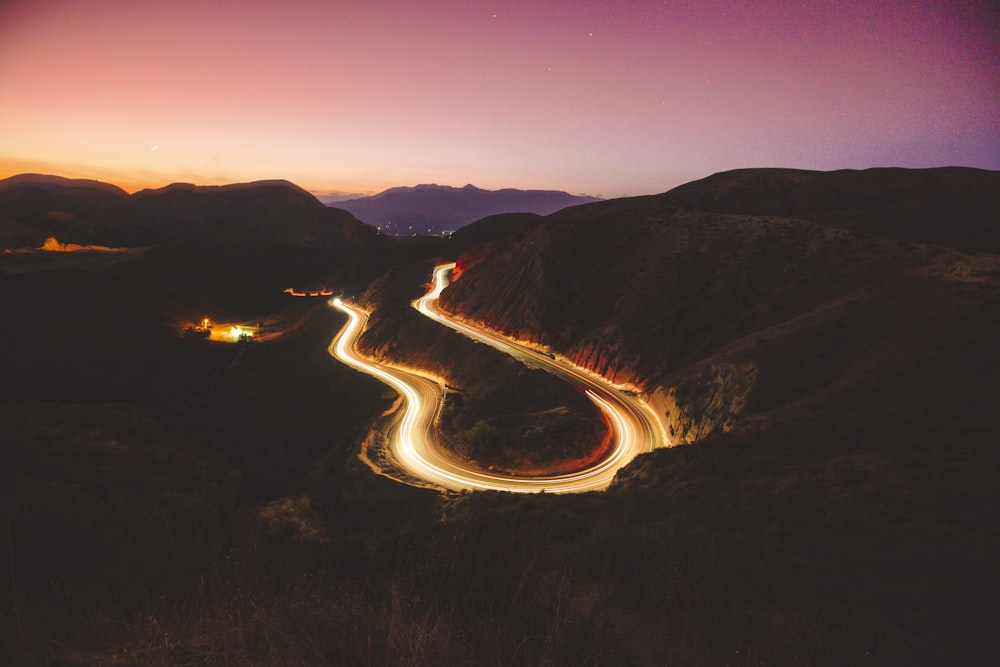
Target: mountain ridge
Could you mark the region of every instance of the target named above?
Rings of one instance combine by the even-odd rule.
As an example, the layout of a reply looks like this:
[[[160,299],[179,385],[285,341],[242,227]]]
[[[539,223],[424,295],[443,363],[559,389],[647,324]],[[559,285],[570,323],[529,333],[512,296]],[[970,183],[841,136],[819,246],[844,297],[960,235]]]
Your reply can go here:
[[[741,169],[722,172],[676,187],[661,196],[697,209],[724,213],[792,217],[896,239],[923,242],[976,252],[1000,253],[1000,228],[995,213],[1000,209],[1000,172],[974,168],[950,166],[921,169],[882,167],[859,170],[818,171],[776,168]]]
[[[396,237],[405,237],[417,234],[438,234],[459,229],[477,220],[490,216],[507,213],[530,213],[546,215],[570,206],[602,201],[596,197],[577,195],[555,190],[525,190],[510,188],[487,190],[468,184],[460,188],[435,184],[394,187],[374,195],[332,203],[331,206],[346,210],[368,224],[380,228],[383,232]]]
[[[129,196],[125,190],[115,185],[101,181],[90,179],[76,179],[55,175],[36,173],[23,173],[0,179],[0,189],[16,187],[50,187],[81,189],[92,189],[119,195]]]
[[[65,243],[136,246],[162,243],[187,235],[226,231],[277,238],[305,235],[317,241],[328,231],[351,228],[353,236],[376,236],[376,232],[344,211],[324,206],[313,194],[286,180],[267,180],[212,186],[177,183],[129,194],[116,186],[102,182],[35,174],[22,174],[0,181],[0,210],[4,224],[0,229],[0,246],[28,245],[52,236]]]

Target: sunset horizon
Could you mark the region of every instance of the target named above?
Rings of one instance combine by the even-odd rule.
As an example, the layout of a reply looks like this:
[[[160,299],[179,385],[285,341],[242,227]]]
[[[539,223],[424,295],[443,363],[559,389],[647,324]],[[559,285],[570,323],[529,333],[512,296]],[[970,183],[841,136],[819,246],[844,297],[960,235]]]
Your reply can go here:
[[[822,170],[956,165],[1000,169],[1000,110],[996,12],[978,4],[840,3],[630,3],[425,3],[418,10],[407,3],[258,3],[251,11],[238,4],[96,2],[83,6],[62,0],[5,3],[0,9],[0,79],[6,102],[0,109],[0,177],[32,171],[108,181],[130,191],[182,181],[206,185],[283,178],[313,192],[375,193],[390,187],[420,183],[474,184],[486,188],[540,188],[613,197],[655,193],[712,173],[739,168],[776,167]]]

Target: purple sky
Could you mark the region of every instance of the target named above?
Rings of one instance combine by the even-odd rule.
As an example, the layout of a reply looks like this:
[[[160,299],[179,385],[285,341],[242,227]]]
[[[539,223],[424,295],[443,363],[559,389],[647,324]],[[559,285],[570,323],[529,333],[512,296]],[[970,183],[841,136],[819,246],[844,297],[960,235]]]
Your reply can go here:
[[[604,2],[593,0],[406,2],[268,1],[0,0],[0,177],[31,170],[110,181],[131,190],[180,180],[206,184],[284,177],[316,192],[373,192],[392,186],[430,182],[487,187],[553,188],[609,196],[659,192],[717,171],[754,165],[819,169],[959,165],[1000,169],[1000,17],[992,2],[826,2]]]

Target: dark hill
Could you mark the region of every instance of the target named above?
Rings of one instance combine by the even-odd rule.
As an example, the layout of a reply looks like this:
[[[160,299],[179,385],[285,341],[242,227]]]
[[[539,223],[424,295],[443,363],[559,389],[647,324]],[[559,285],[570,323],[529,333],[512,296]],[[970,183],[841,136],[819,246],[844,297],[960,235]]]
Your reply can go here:
[[[344,211],[328,208],[307,192],[284,180],[211,187],[178,184],[128,195],[112,186],[29,175],[8,180],[0,188],[0,230],[9,246],[39,245],[50,235],[61,242],[135,248],[155,247],[145,252],[139,261],[125,261],[108,270],[120,278],[161,295],[175,294],[163,307],[171,313],[190,308],[258,315],[279,303],[283,288],[327,282],[334,276],[345,281],[373,250],[385,244],[385,238]]]
[[[378,234],[345,212],[326,207],[308,192],[286,181],[269,181],[221,186],[195,186],[188,184],[174,184],[157,190],[144,190],[130,196],[114,186],[95,182],[23,175],[0,182],[0,211],[19,238],[25,237],[25,229],[35,229],[33,241],[40,242],[51,235],[63,242],[133,247],[160,244],[191,236],[235,234],[306,247],[336,247],[346,238],[352,243],[374,243]]]
[[[596,201],[593,197],[571,195],[560,191],[502,189],[495,191],[484,190],[468,184],[462,188],[434,185],[419,185],[414,187],[402,187],[390,189],[374,196],[338,202],[334,206],[350,212],[364,222],[378,227],[388,234],[397,237],[407,237],[417,234],[439,234],[444,231],[453,231],[481,218],[502,213],[532,213],[545,215],[570,206]]]
[[[767,170],[723,174],[664,195],[592,204],[556,213],[462,256],[463,274],[441,295],[444,307],[519,337],[541,341],[586,366],[645,389],[677,443],[693,443],[643,456],[623,471],[612,493],[648,518],[632,522],[631,536],[643,526],[675,526],[677,511],[732,545],[758,545],[763,563],[786,563],[775,576],[797,590],[781,603],[786,620],[812,607],[857,624],[847,635],[879,633],[876,663],[941,662],[952,651],[972,665],[988,654],[979,608],[996,609],[997,582],[989,554],[996,554],[1000,496],[994,478],[1000,466],[995,408],[1000,402],[1000,264],[987,221],[1000,221],[995,173],[949,169],[820,174]],[[750,616],[767,628],[770,604],[753,594]],[[651,559],[641,571],[642,588],[652,574],[674,567]],[[928,206],[911,227],[905,214]],[[636,594],[663,605],[663,594]],[[885,237],[934,239],[936,245]],[[729,601],[736,586],[719,593]]]
[[[178,191],[205,193],[228,193],[232,192],[273,188],[294,192],[309,199],[314,199],[322,205],[316,198],[307,191],[291,182],[283,179],[272,179],[241,183],[228,184],[215,186],[201,186],[189,183],[178,182],[159,188],[148,188],[137,192],[132,196],[136,198],[155,197]]]
[[[41,188],[52,191],[63,190],[79,190],[83,189],[98,190],[120,196],[127,196],[126,192],[117,186],[99,181],[88,179],[72,179],[60,176],[31,173],[26,173],[13,176],[0,180],[0,189],[14,188],[19,186]]]
[[[874,168],[862,171],[848,170],[825,172],[784,169],[744,169],[720,173],[673,189],[666,195],[673,200],[701,210],[752,215],[767,215],[799,218],[891,238],[924,242],[975,252],[1000,253],[1000,221],[996,214],[1000,207],[1000,172],[958,167],[929,169]]]
[[[218,187],[169,186],[160,190],[139,192],[132,196],[130,203],[136,217],[130,231],[142,242],[150,243],[192,234],[235,234],[281,240],[297,246],[338,244],[340,235],[371,239],[376,238],[376,231],[361,224],[345,212],[325,207],[309,193],[287,182],[267,182]]]
[[[947,241],[977,220],[1000,218],[977,172],[882,170],[834,175],[762,170],[690,185],[706,203],[679,201],[677,193],[589,204],[542,217],[515,215],[483,220],[453,237],[387,242],[344,214],[331,219],[291,187],[204,189],[180,186],[134,198],[85,189],[89,198],[42,199],[32,215],[78,211],[112,239],[128,232],[164,241],[121,257],[0,254],[0,298],[9,317],[0,331],[0,517],[0,664],[114,664],[236,664],[993,665],[1000,596],[1000,487],[996,406],[1000,404],[1000,259],[964,236],[970,251],[918,242],[914,229]],[[394,397],[382,385],[333,361],[325,348],[344,318],[322,302],[274,294],[282,280],[349,275],[352,264],[385,276],[354,292],[379,303],[362,345],[379,355],[401,355],[458,379],[441,419],[501,417],[535,429],[515,413],[556,398],[530,370],[419,316],[409,305],[428,278],[430,259],[465,247],[462,274],[443,297],[449,307],[518,335],[546,342],[579,362],[645,389],[681,444],[634,460],[608,492],[570,495],[487,493],[438,495],[378,478],[357,459],[358,444]],[[170,314],[218,306],[248,313],[276,305],[285,303],[286,335],[268,342],[229,346],[177,335],[163,321]],[[940,183],[933,215],[895,239],[878,227],[883,216],[904,224],[914,178]],[[703,210],[717,200],[783,214]],[[6,208],[0,208],[0,223],[15,231],[35,228]]]
[[[453,236],[454,243],[462,248],[467,248],[487,242],[505,236],[517,234],[539,220],[541,216],[534,213],[507,213],[489,216],[468,225],[456,231]]]
[[[34,244],[40,245],[45,238],[53,236],[64,242],[85,244],[112,245],[121,229],[132,221],[127,194],[114,186],[98,182],[64,179],[59,177],[25,174],[0,181],[0,213],[9,221],[4,229],[17,229],[16,233],[0,235],[0,242],[6,247]]]

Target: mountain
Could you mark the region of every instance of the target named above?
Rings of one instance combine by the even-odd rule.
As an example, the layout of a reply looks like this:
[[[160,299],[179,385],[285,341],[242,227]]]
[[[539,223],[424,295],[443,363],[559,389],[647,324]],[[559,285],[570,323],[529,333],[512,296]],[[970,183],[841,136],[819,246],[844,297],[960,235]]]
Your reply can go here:
[[[738,173],[738,181],[785,185],[796,180],[811,183],[806,195],[769,198],[768,187],[732,188],[732,178],[721,176],[657,196],[608,201],[561,211],[466,253],[459,260],[463,274],[442,296],[442,305],[492,327],[548,345],[582,364],[623,381],[631,381],[670,403],[696,374],[717,372],[713,418],[673,408],[669,419],[687,441],[716,428],[760,419],[764,413],[744,412],[745,403],[769,411],[812,394],[823,396],[833,382],[865,380],[864,394],[883,384],[888,398],[889,375],[869,377],[872,356],[894,359],[895,371],[922,365],[928,374],[951,359],[932,353],[935,345],[992,359],[997,352],[985,342],[1000,334],[1000,316],[995,299],[1000,261],[995,255],[1000,205],[988,204],[1000,188],[998,172],[931,170],[854,173],[848,176],[853,194],[843,195],[843,175],[763,171]],[[908,229],[901,214],[931,200],[939,216],[923,215]],[[971,364],[961,371],[978,377],[984,367]],[[804,357],[791,366],[786,354],[795,349]],[[883,211],[899,222],[875,225]],[[756,213],[717,213],[718,209],[740,210],[741,206]],[[914,183],[951,183],[935,190]],[[778,214],[804,214],[823,223]],[[681,199],[716,209],[690,208]],[[940,387],[920,385],[928,397]],[[917,243],[931,237],[941,245]],[[768,201],[789,207],[778,212]]]
[[[384,233],[398,237],[439,234],[445,231],[454,231],[476,220],[501,213],[531,213],[546,215],[567,207],[597,201],[595,197],[571,195],[560,191],[503,189],[495,191],[481,189],[471,185],[459,188],[431,184],[393,188],[373,196],[337,202],[336,207],[348,211],[364,222],[380,228]]]
[[[678,187],[666,194],[670,199],[701,210],[752,215],[791,217],[891,238],[923,242],[976,252],[1000,253],[1000,227],[995,214],[1000,207],[1000,180],[996,172],[962,167],[946,167],[930,169],[879,168],[825,172],[787,169],[743,169],[719,173]]]
[[[115,186],[100,182],[34,174],[23,174],[0,180],[0,214],[6,222],[0,226],[0,246],[8,248],[24,245],[39,245],[48,237],[57,237],[60,241],[87,244],[109,245],[117,230],[130,221],[131,217],[127,211],[128,194]]]
[[[832,590],[852,588],[841,611],[866,627],[907,639],[879,642],[886,663],[943,660],[941,646],[959,647],[964,655],[985,655],[984,628],[972,611],[997,590],[991,564],[977,553],[996,553],[1000,498],[994,475],[1000,464],[995,414],[1000,394],[1000,258],[997,254],[999,172],[932,169],[821,173],[757,170],[720,174],[661,195],[603,202],[561,211],[462,254],[459,276],[440,298],[444,308],[522,339],[534,340],[582,365],[645,392],[677,445],[640,457],[620,474],[610,495],[647,507],[649,519],[632,523],[633,529],[654,524],[667,531],[677,511],[739,544],[756,544],[763,560],[810,572],[793,584],[825,610]],[[944,613],[914,611],[929,598]],[[771,607],[757,600],[751,615],[762,619]]]
[[[353,269],[370,251],[385,244],[386,239],[345,211],[328,208],[306,191],[286,181],[268,181],[220,186],[173,185],[130,195],[108,184],[25,174],[0,182],[0,245],[7,247],[39,246],[50,236],[62,243],[146,249],[141,261],[122,262],[113,271],[133,283],[186,294],[189,302],[205,299],[238,312],[256,312],[281,298],[281,291],[293,284],[312,284]]]
[[[110,184],[27,174],[0,181],[0,213],[12,228],[16,225],[19,239],[40,243],[47,237],[55,237],[62,242],[119,246],[139,246],[159,244],[191,236],[236,234],[242,239],[257,237],[300,245],[336,245],[344,234],[356,239],[373,239],[377,233],[344,212],[326,207],[308,192],[287,181],[267,181],[219,186],[201,186],[179,183],[156,189],[143,190],[130,195]]]
[[[330,216],[285,184],[217,189],[177,186],[131,198],[85,186],[75,197],[38,182],[17,196],[0,187],[0,223],[36,235],[58,222],[67,233],[158,239],[155,247],[80,264],[56,253],[0,253],[0,294],[9,326],[0,327],[0,512],[5,518],[0,594],[0,664],[111,664],[127,653],[136,665],[248,662],[264,664],[986,665],[995,663],[1000,509],[996,409],[1000,402],[1000,257],[990,247],[998,173],[944,169],[817,173],[754,169],[717,175],[664,194],[576,206],[547,216],[508,213],[474,222],[451,237],[388,240],[339,211]],[[354,292],[374,309],[361,348],[412,367],[426,365],[450,384],[441,422],[516,420],[539,443],[572,405],[544,387],[530,368],[423,318],[411,307],[436,261],[457,257],[462,271],[441,299],[454,312],[541,344],[646,393],[669,427],[675,446],[638,456],[606,492],[581,494],[436,493],[380,478],[358,459],[359,444],[384,437],[376,423],[396,398],[383,385],[330,359],[326,346],[344,318],[320,300],[280,298],[293,313],[283,338],[252,345],[212,344],[163,326],[164,311],[209,314],[206,304],[250,312],[293,275],[348,277],[356,264],[374,279]],[[578,421],[582,437],[601,436],[603,421]]]
[[[41,187],[51,190],[97,190],[117,195],[128,195],[125,191],[117,186],[99,181],[87,179],[72,179],[55,175],[49,175],[33,173],[26,173],[0,179],[0,189],[23,187]]]

